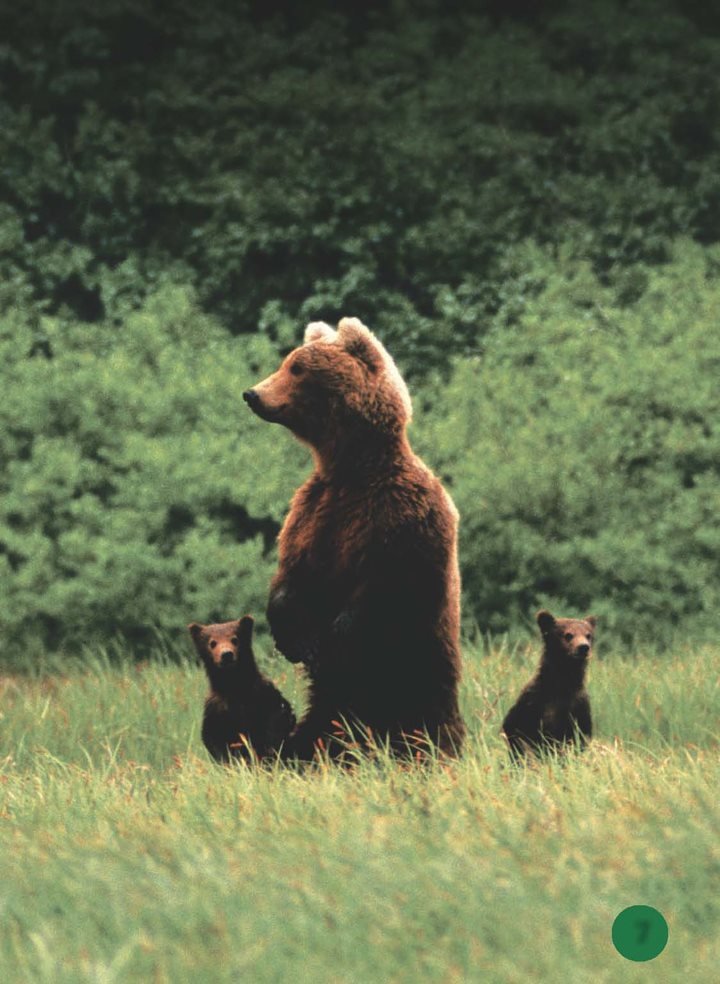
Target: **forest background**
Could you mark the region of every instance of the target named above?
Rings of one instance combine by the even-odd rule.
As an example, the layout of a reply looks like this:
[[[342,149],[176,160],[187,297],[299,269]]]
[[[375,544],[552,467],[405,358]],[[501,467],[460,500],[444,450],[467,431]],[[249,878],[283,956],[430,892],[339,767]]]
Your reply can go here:
[[[308,451],[248,413],[240,393],[275,368],[310,320],[359,315],[384,341],[411,385],[415,407],[411,443],[446,482],[460,510],[465,628],[493,634],[521,630],[541,603],[567,615],[599,614],[606,637],[664,643],[713,635],[720,606],[720,332],[720,13],[700,0],[504,3],[215,3],[210,7],[174,0],[157,9],[135,0],[31,2],[0,11],[0,621],[4,660],[20,665],[38,653],[121,638],[136,647],[180,638],[188,621],[225,619],[250,611],[262,618],[278,532],[292,492],[309,469]]]

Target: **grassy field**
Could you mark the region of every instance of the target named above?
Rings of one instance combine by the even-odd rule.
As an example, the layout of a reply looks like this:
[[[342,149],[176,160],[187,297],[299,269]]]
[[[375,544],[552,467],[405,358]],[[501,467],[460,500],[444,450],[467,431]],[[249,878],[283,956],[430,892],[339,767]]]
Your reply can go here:
[[[323,766],[303,775],[281,768],[224,770],[208,762],[198,736],[204,680],[197,666],[156,663],[114,665],[97,658],[70,672],[0,678],[0,927],[0,981],[281,982],[479,981],[491,984],[715,981],[720,967],[720,648],[710,648],[631,658],[610,653],[592,665],[590,683],[598,737],[587,754],[531,767],[510,768],[498,730],[503,712],[536,663],[537,647],[483,651],[467,646],[463,702],[471,736],[464,759],[450,766],[404,769],[380,757],[348,773]],[[662,910],[671,929],[668,946],[656,960],[643,965],[622,959],[609,941],[613,919],[622,908],[640,902]],[[279,660],[264,662],[298,707],[302,696],[301,680]]]

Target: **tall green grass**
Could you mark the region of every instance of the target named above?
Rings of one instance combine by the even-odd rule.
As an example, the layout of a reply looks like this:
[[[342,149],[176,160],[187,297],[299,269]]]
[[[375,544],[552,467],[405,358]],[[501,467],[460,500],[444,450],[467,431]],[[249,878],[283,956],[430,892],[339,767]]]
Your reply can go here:
[[[111,662],[100,657],[65,672],[0,680],[0,789],[0,981],[233,981],[382,982],[389,981],[574,982],[715,981],[720,960],[720,814],[716,793],[720,785],[720,648],[689,649],[669,655],[598,659],[592,667],[590,685],[598,735],[586,754],[511,768],[498,730],[503,714],[537,661],[535,646],[468,649],[463,700],[470,738],[462,761],[423,769],[402,767],[380,755],[349,772],[321,765],[303,774],[281,767],[221,769],[208,761],[198,737],[204,686],[201,670],[189,664]],[[616,913],[635,902],[661,909],[671,927],[668,947],[651,965],[629,963],[613,949],[609,933]],[[303,691],[299,676],[263,655],[264,662],[299,708]]]

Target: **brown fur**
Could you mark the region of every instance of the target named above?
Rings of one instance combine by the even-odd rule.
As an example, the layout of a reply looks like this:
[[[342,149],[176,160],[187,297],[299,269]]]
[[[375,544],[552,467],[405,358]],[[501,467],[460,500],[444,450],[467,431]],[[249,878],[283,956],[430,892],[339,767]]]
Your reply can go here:
[[[359,722],[402,754],[408,752],[412,734],[427,729],[431,742],[450,754],[458,752],[465,734],[456,699],[461,666],[459,644],[460,583],[457,559],[457,511],[438,479],[412,451],[405,433],[411,410],[408,392],[389,356],[371,333],[355,319],[342,319],[336,336],[326,325],[307,334],[311,340],[288,355],[279,370],[244,396],[254,411],[264,419],[284,425],[311,448],[316,469],[295,494],[279,538],[279,566],[271,584],[267,617],[278,648],[292,661],[305,663],[311,684],[309,709],[287,744],[288,754],[310,759],[320,741],[339,754],[332,737],[340,720]]]
[[[269,756],[276,752],[295,725],[295,717],[289,704],[275,686],[257,668],[251,644],[253,619],[246,615],[240,620],[207,625],[191,623],[188,627],[198,654],[204,664],[210,687],[205,703],[202,728],[202,740],[210,755],[218,762],[228,762],[234,758],[248,760]]]
[[[543,652],[537,673],[525,687],[504,720],[502,730],[508,741],[512,757],[518,759],[529,751],[539,752],[548,747],[562,749],[577,738],[582,748],[590,740],[592,733],[592,721],[589,698],[585,688],[586,667],[591,657],[596,618],[591,616],[581,619],[556,618],[545,609],[536,614],[543,638]]]

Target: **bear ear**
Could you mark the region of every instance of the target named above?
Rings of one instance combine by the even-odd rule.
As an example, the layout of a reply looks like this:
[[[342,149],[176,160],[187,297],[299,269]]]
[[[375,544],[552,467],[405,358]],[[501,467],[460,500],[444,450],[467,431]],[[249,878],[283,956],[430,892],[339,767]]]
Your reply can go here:
[[[187,627],[191,635],[197,652],[199,656],[202,656],[203,650],[202,635],[204,626],[198,623],[192,622]]]
[[[309,344],[318,341],[325,341],[332,342],[336,340],[337,334],[335,330],[328,324],[321,321],[309,323],[306,327],[304,337],[304,344]]]
[[[254,620],[252,616],[248,615],[244,615],[237,623],[237,631],[239,640],[239,644],[243,645],[250,646],[252,640],[252,636],[254,624]]]
[[[543,609],[537,612],[536,619],[541,631],[544,636],[549,634],[554,629],[556,622],[555,618],[547,609]]]
[[[592,628],[595,629],[597,622],[597,616],[593,615],[589,615],[584,617],[583,621],[589,623]]]
[[[346,352],[363,363],[370,372],[379,373],[383,366],[383,354],[377,341],[369,330],[358,318],[345,317],[338,323],[337,340]]]

